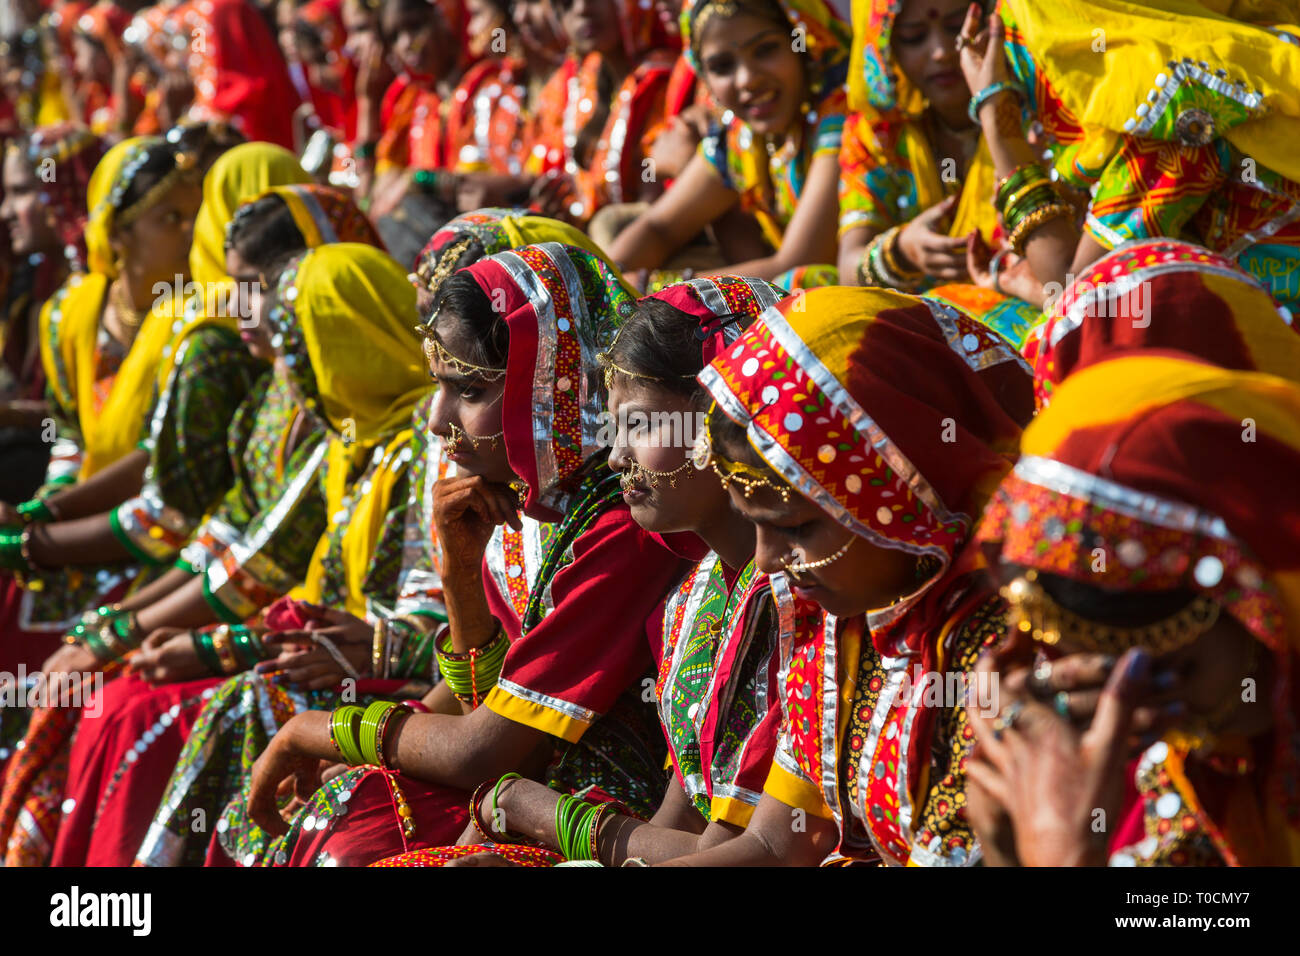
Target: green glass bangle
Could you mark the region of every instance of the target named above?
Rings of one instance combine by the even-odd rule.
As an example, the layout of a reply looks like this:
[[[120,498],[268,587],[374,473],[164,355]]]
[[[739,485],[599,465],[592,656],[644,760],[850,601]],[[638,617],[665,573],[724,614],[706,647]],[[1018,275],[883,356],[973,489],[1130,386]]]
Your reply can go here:
[[[358,733],[364,710],[358,705],[346,705],[335,710],[331,716],[330,732],[332,741],[345,762],[352,766],[359,766],[366,762],[360,748]]]
[[[191,634],[196,653],[209,672],[214,675],[223,675],[224,671],[219,657],[212,642],[212,634],[207,631],[196,631]]]
[[[1054,189],[1049,186],[1045,186],[1033,190],[1023,197],[1003,216],[1004,230],[1008,235],[1014,232],[1025,218],[1040,208],[1061,201]]]
[[[236,657],[244,667],[252,667],[263,659],[265,655],[265,651],[257,635],[244,626],[240,625],[232,625],[230,629],[233,650]]]
[[[16,510],[25,523],[52,522],[55,518],[47,503],[43,499],[35,498],[17,505]]]
[[[87,630],[82,639],[83,644],[95,657],[98,662],[105,663],[113,660],[117,657],[103,642],[99,634],[92,630]]]
[[[355,145],[353,149],[353,156],[359,160],[368,160],[372,159],[376,156],[377,146],[377,141],[367,141]]]
[[[387,701],[376,701],[368,706],[363,713],[360,724],[359,742],[360,750],[366,764],[382,766],[382,745],[381,732],[389,715],[400,705]]]
[[[27,570],[27,563],[22,552],[22,539],[21,532],[13,532],[6,530],[0,532],[0,567],[10,570],[17,571]]]
[[[1001,182],[997,186],[995,197],[995,205],[999,207],[1005,204],[1005,198],[1029,180],[1040,178],[1049,178],[1041,163],[1026,163],[1016,169]]]

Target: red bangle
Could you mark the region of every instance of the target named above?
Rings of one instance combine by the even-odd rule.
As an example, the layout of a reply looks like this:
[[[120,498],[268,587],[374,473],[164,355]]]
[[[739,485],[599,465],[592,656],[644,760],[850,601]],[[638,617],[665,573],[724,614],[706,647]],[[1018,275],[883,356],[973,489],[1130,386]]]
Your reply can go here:
[[[493,785],[494,781],[489,780],[480,784],[473,793],[469,805],[469,812],[471,824],[483,839],[485,843],[492,843],[496,842],[485,830],[481,824],[478,811],[481,802],[484,789]]]
[[[414,712],[427,714],[432,712],[430,708],[421,701],[420,700],[405,700],[400,702],[400,706],[405,707]]]

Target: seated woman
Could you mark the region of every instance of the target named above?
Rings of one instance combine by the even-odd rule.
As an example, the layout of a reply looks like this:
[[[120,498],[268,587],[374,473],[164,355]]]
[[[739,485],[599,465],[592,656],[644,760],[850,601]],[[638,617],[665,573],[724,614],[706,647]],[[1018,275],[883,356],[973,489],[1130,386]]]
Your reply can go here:
[[[1017,346],[1039,317],[1038,308],[1014,296],[974,285],[968,275],[968,246],[988,259],[987,248],[1002,237],[991,201],[994,186],[993,165],[978,125],[968,114],[970,93],[960,67],[957,43],[969,4],[960,0],[890,4],[860,0],[854,3],[855,41],[849,69],[849,114],[840,151],[839,224],[840,237],[839,274],[844,284],[889,287],[911,292],[921,291],[974,316]]]
[[[41,437],[44,422],[50,416],[40,342],[40,316],[49,298],[73,272],[85,271],[84,227],[86,223],[88,183],[105,149],[100,138],[69,124],[37,129],[6,144],[3,162],[3,197],[0,212],[12,255],[3,299],[0,392],[5,402],[0,407],[0,441],[9,467],[0,478],[0,501],[19,501],[41,484],[51,457],[54,461],[46,479],[72,480],[77,468],[76,449],[58,442],[53,449]],[[57,156],[59,175],[48,178]]]
[[[35,521],[26,527],[25,563],[35,568],[78,567],[92,576],[105,565],[131,558],[151,567],[172,559],[211,507],[216,506],[234,479],[226,443],[230,421],[265,365],[247,352],[235,329],[239,304],[230,300],[233,286],[226,272],[222,243],[226,225],[239,205],[275,185],[304,181],[307,177],[291,153],[265,143],[247,143],[223,154],[206,177],[189,260],[192,297],[162,296],[153,312],[170,320],[172,332],[150,387],[155,395],[141,444],[110,468],[50,498],[61,521]],[[7,841],[21,806],[39,821],[39,833],[25,827],[22,837],[7,843],[13,858],[48,854],[57,820],[67,744],[81,716],[81,708],[43,708],[33,715],[18,766],[9,765],[0,810],[0,841]],[[72,643],[53,653],[43,666],[44,673],[99,673],[98,655],[83,643]],[[144,638],[124,614],[101,613],[86,607],[98,635],[106,624],[121,645],[115,657]],[[135,496],[110,480],[118,469],[145,476]],[[102,670],[111,677],[121,665],[112,662]]]
[[[637,524],[656,535],[696,535],[709,549],[665,603],[656,697],[675,775],[649,822],[602,804],[585,804],[534,781],[508,777],[479,786],[472,802],[473,817],[460,846],[417,851],[375,864],[390,866],[492,865],[504,860],[525,865],[545,865],[569,858],[617,865],[632,857],[654,863],[722,842],[744,829],[770,766],[779,720],[778,642],[791,642],[796,622],[818,617],[815,605],[797,608],[782,580],[771,581],[753,568],[753,526],[730,508],[726,493],[709,472],[691,467],[689,445],[707,405],[694,378],[706,360],[720,354],[758,314],[784,296],[782,290],[762,280],[722,277],[673,286],[641,301],[603,359],[618,436],[609,463],[622,474],[623,495]]]
[[[1005,605],[965,562],[965,548],[975,515],[1012,462],[1020,427],[1032,411],[1031,381],[1013,349],[974,320],[935,303],[890,291],[814,290],[771,309],[701,375],[717,406],[709,417],[712,463],[728,485],[733,505],[757,526],[757,567],[770,573],[785,570],[795,596],[817,602],[826,612],[820,627],[788,650],[783,724],[771,773],[744,835],[675,862],[683,865],[818,864],[827,859],[913,865],[960,865],[978,862],[981,851],[964,817],[964,764],[969,752],[967,688],[978,653],[1003,632]],[[974,697],[988,707],[988,686]]]
[[[242,862],[358,865],[411,849],[452,843],[465,825],[469,790],[482,781],[514,770],[570,790],[593,786],[645,813],[661,789],[663,753],[640,683],[651,667],[647,631],[658,631],[659,604],[684,571],[683,562],[634,524],[605,460],[599,409],[604,398],[595,358],[633,304],[616,274],[599,259],[577,248],[545,243],[489,257],[447,279],[440,291],[426,338],[431,370],[440,385],[431,427],[450,444],[458,475],[434,486],[434,516],[443,550],[443,591],[450,631],[438,640],[438,665],[444,680],[424,702],[439,713],[404,715],[383,704],[370,704],[372,719],[384,714],[384,739],[368,734],[362,745],[358,710],[300,713],[280,730],[254,766],[246,800],[226,810],[224,827],[242,834],[231,853]],[[299,794],[319,785],[319,761],[340,756],[357,767],[328,781],[287,826],[275,796],[282,779],[296,775]]]
[[[970,817],[993,862],[1027,865],[1228,866],[1297,865],[1295,662],[1300,632],[1300,507],[1293,496],[1259,478],[1295,474],[1300,466],[1300,386],[1267,374],[1224,370],[1172,353],[1129,352],[1072,373],[1024,436],[1022,459],[996,492],[978,532],[999,569],[1011,607],[1012,638],[980,667],[1001,672],[1001,712],[972,715],[979,748],[968,766]],[[1093,686],[1071,691],[1086,670]]]
[[[345,703],[369,702],[379,696],[422,696],[436,677],[430,648],[433,631],[447,619],[443,595],[441,546],[432,515],[434,484],[456,471],[441,440],[429,430],[433,393],[418,403],[412,417],[406,504],[400,520],[385,521],[371,566],[361,577],[360,614],[336,608],[321,608],[312,634],[263,632],[262,643],[283,648],[274,660],[222,684],[202,706],[162,800],[142,800],[139,804],[158,808],[148,838],[138,850],[137,862],[158,866],[227,859],[223,846],[239,837],[227,824],[216,841],[208,831],[196,832],[189,825],[197,811],[213,821],[243,791],[252,758],[263,751],[272,735],[295,714],[307,710],[328,710]],[[542,241],[588,242],[582,234],[562,223],[526,214],[526,210],[481,210],[456,218],[431,238],[413,274],[420,314],[429,315],[438,289],[451,273],[497,252]],[[364,679],[350,685],[348,672],[318,639],[335,643],[342,656]],[[335,576],[347,562],[329,557],[324,565]],[[382,632],[378,659],[374,644],[375,626]],[[178,643],[170,640],[160,650],[163,656]],[[294,648],[315,639],[320,646]]]
[[[75,274],[47,301],[40,314],[41,356],[50,394],[56,451],[41,491],[15,508],[0,506],[5,535],[0,541],[0,564],[15,575],[4,582],[12,594],[1,640],[8,650],[25,641],[25,632],[63,633],[84,609],[116,598],[139,570],[124,553],[117,562],[104,562],[102,575],[31,566],[33,540],[46,522],[76,517],[80,492],[68,484],[97,477],[101,489],[117,492],[119,501],[140,488],[142,464],[134,446],[145,425],[158,364],[171,335],[171,318],[152,308],[159,284],[170,290],[178,275],[185,279],[193,226],[202,191],[188,158],[158,137],[126,140],[109,150],[90,178],[84,234],[89,272]],[[47,657],[55,647],[42,641]]]
[[[824,0],[755,0],[739,3],[702,0],[685,5],[682,16],[683,41],[714,101],[732,114],[728,124],[700,143],[700,149],[673,184],[644,214],[624,229],[610,247],[610,255],[626,270],[658,269],[706,227],[737,206],[759,219],[770,254],[726,267],[723,271],[776,280],[785,288],[834,282],[835,238],[825,227],[835,217],[839,151],[845,104],[843,87],[850,31]],[[825,266],[805,276],[802,266]]]
[[[660,187],[655,176],[647,176],[641,150],[641,138],[646,129],[656,124],[663,112],[665,89],[676,51],[669,46],[650,4],[632,0],[562,0],[553,4],[569,44],[569,56],[551,76],[538,98],[536,138],[526,172],[540,178],[533,189],[534,204],[548,215],[584,226],[602,206],[654,196]]]
[[[278,361],[254,386],[236,414],[227,440],[234,484],[194,534],[173,569],[117,605],[127,616],[126,633],[149,635],[127,661],[128,675],[113,681],[87,704],[96,715],[82,721],[70,753],[62,820],[53,858],[54,865],[129,865],[142,840],[150,818],[138,806],[155,806],[206,692],[233,662],[249,668],[268,653],[256,633],[243,625],[306,576],[314,545],[327,525],[324,486],[327,426],[295,400],[287,365]],[[322,186],[279,187],[238,210],[227,234],[227,270],[250,294],[251,324],[240,332],[255,357],[276,361],[267,312],[272,298],[261,293],[262,283],[271,288],[293,256],[331,241],[377,240],[369,224],[345,195]],[[147,752],[134,746],[147,733]],[[87,627],[73,632],[94,640]]]
[[[1041,306],[1105,252],[1133,239],[1164,237],[1190,239],[1238,263],[1293,312],[1300,304],[1299,224],[1292,211],[1300,196],[1300,163],[1290,145],[1300,134],[1300,119],[1286,106],[1300,61],[1296,24],[1255,24],[1220,13],[1216,5],[1186,0],[1156,14],[1120,0],[1045,5],[1009,0],[986,25],[973,12],[963,29],[962,63],[999,180],[996,204],[1011,249],[1025,260],[1000,270],[1000,286]],[[1050,172],[1023,134],[1022,109],[1041,122],[1054,151]],[[1094,53],[1095,29],[1134,40]],[[1197,63],[1182,54],[1197,45],[1214,50],[1213,63]],[[1073,196],[1062,184],[1090,195],[1081,229]],[[1077,84],[1081,57],[1095,82]],[[971,263],[974,272],[987,272],[986,265]]]

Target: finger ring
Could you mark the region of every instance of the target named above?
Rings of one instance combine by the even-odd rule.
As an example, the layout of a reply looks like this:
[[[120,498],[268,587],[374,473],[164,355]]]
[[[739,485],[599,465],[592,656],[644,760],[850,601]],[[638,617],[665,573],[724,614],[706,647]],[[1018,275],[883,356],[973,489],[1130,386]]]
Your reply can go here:
[[[1043,659],[1036,664],[1026,685],[1031,694],[1037,699],[1044,700],[1051,695],[1050,681],[1052,673],[1052,664],[1050,660]]]
[[[969,42],[968,38],[963,34],[959,34],[955,41],[955,49],[958,51],[962,50]]]
[[[1070,715],[1069,706],[1069,694],[1065,691],[1058,691],[1053,698],[1053,708],[1057,714],[1064,718],[1069,719]]]
[[[1012,702],[1004,713],[999,715],[992,723],[994,739],[1000,740],[1003,733],[1013,727],[1023,708],[1023,704],[1018,700]]]

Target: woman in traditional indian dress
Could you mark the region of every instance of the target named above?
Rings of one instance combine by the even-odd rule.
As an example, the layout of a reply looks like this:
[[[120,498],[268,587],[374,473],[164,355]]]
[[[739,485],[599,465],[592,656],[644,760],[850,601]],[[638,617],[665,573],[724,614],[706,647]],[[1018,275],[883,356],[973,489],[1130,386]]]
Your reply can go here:
[[[644,814],[662,788],[663,748],[640,683],[652,671],[647,632],[657,631],[661,598],[685,570],[683,562],[632,522],[600,443],[602,390],[595,358],[632,306],[632,297],[615,272],[596,256],[558,243],[544,243],[486,258],[445,281],[429,332],[431,367],[440,386],[432,430],[452,443],[458,475],[435,486],[434,517],[443,551],[443,588],[450,633],[439,641],[439,667],[448,677],[424,702],[437,713],[410,715],[397,728],[385,766],[359,766],[328,781],[297,815],[291,830],[279,816],[274,791],[284,775],[304,769],[307,751],[330,755],[329,713],[299,714],[280,731],[254,767],[248,795],[224,816],[241,837],[228,851],[242,862],[357,865],[423,846],[454,842],[465,824],[468,789],[485,777],[517,769],[568,790],[595,787]],[[453,666],[484,646],[499,657],[467,674]],[[491,306],[495,290],[504,290],[504,323]],[[549,401],[534,398],[544,386]]]
[[[646,212],[620,233],[609,252],[624,269],[659,269],[702,230],[736,207],[758,219],[769,253],[719,271],[769,278],[787,289],[835,282],[836,241],[824,224],[835,216],[838,161],[845,107],[844,80],[850,40],[849,28],[824,0],[720,2],[703,0],[685,4],[681,17],[683,43],[716,104],[732,114],[728,124],[702,141],[697,153],[670,188]]]
[[[243,0],[204,0],[179,4],[174,15],[178,34],[191,38],[202,36],[205,42],[200,46],[191,42],[183,68],[193,82],[193,101],[185,115],[192,120],[229,122],[251,141],[264,141],[288,148],[293,148],[293,114],[299,101],[270,27],[253,6]]]
[[[1175,353],[1130,352],[1074,372],[1023,436],[1021,461],[995,494],[977,535],[998,563],[1012,609],[1014,636],[982,667],[1001,669],[1001,713],[975,715],[978,755],[968,766],[971,819],[997,862],[1031,865],[1296,865],[1298,822],[1294,664],[1300,628],[1300,506],[1281,482],[1261,484],[1260,478],[1294,475],[1300,467],[1300,386],[1276,376],[1218,368]],[[1090,695],[1056,689],[1068,663],[1105,658],[1114,669],[1098,668]],[[1153,732],[1138,717],[1154,704],[1167,716]],[[1109,823],[1099,835],[1094,824],[1100,811]]]
[[[301,142],[317,130],[324,130],[336,141],[349,145],[356,135],[357,117],[357,68],[347,51],[347,33],[344,22],[342,0],[312,0],[301,5],[285,2],[277,4],[277,17],[280,28],[279,44],[302,100],[297,115],[305,115],[306,128],[295,132],[303,135]]]
[[[964,814],[964,767],[970,747],[964,681],[983,647],[1003,633],[1005,605],[959,560],[976,516],[1014,458],[1020,425],[1033,410],[1030,377],[1013,349],[974,319],[931,301],[882,290],[812,290],[769,311],[701,375],[717,406],[709,417],[712,458],[737,508],[757,525],[757,568],[786,573],[794,596],[819,603],[826,613],[819,627],[787,649],[783,723],[772,770],[744,835],[676,862],[687,864],[777,863],[815,865],[826,859],[921,865],[965,865],[981,856]],[[792,813],[807,826],[791,828]]]
[[[971,284],[967,269],[967,246],[978,241],[983,247],[999,245],[1002,235],[992,203],[994,168],[979,127],[967,114],[970,92],[960,68],[956,43],[969,5],[961,0],[924,3],[919,0],[858,0],[853,4],[854,40],[848,80],[849,107],[840,154],[839,219],[839,274],[845,284],[890,287],[909,292],[928,290],[937,298],[980,319],[1016,345],[1038,318],[1039,309],[1019,298]]]
[[[94,4],[76,18],[72,35],[77,110],[83,122],[98,134],[105,135],[131,129],[136,115],[143,105],[142,91],[128,86],[120,90],[118,73],[124,54],[122,34],[131,21],[131,14],[115,3],[100,2]]]
[[[124,561],[97,569],[103,573],[39,571],[23,558],[22,536],[34,537],[36,526],[56,516],[77,518],[77,493],[62,491],[73,478],[102,474],[131,453],[148,409],[151,383],[170,330],[169,321],[150,311],[154,284],[187,271],[185,260],[201,193],[197,181],[170,145],[157,138],[122,142],[107,153],[90,178],[85,234],[90,272],[74,274],[48,301],[40,313],[41,351],[53,413],[57,455],[52,458],[43,487],[15,509],[4,506],[5,594],[1,659],[37,671],[58,645],[57,639],[78,612],[120,593],[138,570]],[[0,747],[8,751],[22,732],[20,720],[10,719]],[[138,471],[127,468],[114,484],[128,494],[139,482]]]
[[[0,347],[4,359],[3,382],[6,399],[29,403],[23,412],[21,406],[9,405],[4,410],[30,435],[40,430],[50,410],[35,403],[45,402],[47,384],[41,356],[40,316],[49,298],[73,272],[84,271],[86,254],[83,233],[86,222],[88,184],[105,148],[100,138],[70,124],[39,128],[6,144],[3,169],[4,197],[0,214],[9,236],[9,248],[13,255],[8,269]],[[19,448],[6,445],[7,460],[14,465],[14,489],[6,479],[2,500],[12,502],[30,493],[46,466],[51,452],[57,461],[77,452],[62,443],[47,452],[48,444],[42,441],[40,449],[19,469]],[[78,463],[73,459],[53,471],[70,481]],[[60,174],[51,178],[48,171],[58,168]]]
[[[188,823],[197,808],[213,820],[242,791],[249,768],[279,727],[300,711],[332,708],[344,702],[340,681],[350,675],[319,651],[284,655],[260,669],[224,683],[204,705],[157,814],[149,842],[139,855],[139,862],[154,866],[203,861],[205,850],[214,863],[229,862],[221,845],[208,832],[194,833]],[[358,699],[368,701],[383,693],[411,696],[425,693],[438,676],[431,659],[431,631],[446,620],[441,581],[441,550],[432,518],[432,489],[437,481],[456,472],[441,441],[428,430],[434,394],[417,404],[412,423],[407,504],[403,520],[388,522],[376,552],[385,561],[401,557],[394,598],[391,573],[366,573],[365,619],[330,611],[332,621],[317,623],[317,630],[350,653],[349,630],[359,627],[368,638],[381,618],[388,647],[381,656],[387,662],[393,650],[398,658],[375,669],[369,642],[355,664],[370,677],[356,684]],[[458,217],[434,235],[419,258],[413,279],[422,313],[427,313],[435,293],[447,276],[487,255],[539,241],[562,241],[595,249],[583,235],[565,224],[529,214],[527,210],[483,209]],[[222,840],[236,838],[225,828]]]
[[[61,825],[53,859],[54,865],[127,865],[133,860],[151,819],[139,806],[155,807],[208,688],[219,684],[232,658],[214,653],[214,646],[235,648],[234,661],[243,669],[271,653],[245,624],[306,576],[313,547],[327,525],[323,478],[327,426],[297,403],[283,362],[260,378],[237,412],[227,439],[235,483],[183,549],[174,569],[122,602],[118,607],[134,615],[139,631],[149,635],[127,664],[130,673],[112,682],[87,705],[97,715],[82,722],[71,750]],[[228,235],[227,266],[232,276],[254,289],[274,283],[293,254],[331,242],[378,239],[367,221],[343,193],[310,184],[278,188],[239,209]],[[242,333],[257,358],[276,360],[264,313],[269,296],[249,304],[258,321]],[[143,737],[148,750],[136,746]]]
[[[1053,390],[1077,368],[1102,360],[1113,352],[1138,349],[1178,350],[1225,368],[1264,372],[1300,381],[1300,329],[1295,326],[1292,315],[1235,263],[1193,243],[1170,239],[1148,239],[1127,243],[1097,260],[1058,297],[1046,319],[1032,331],[1022,352],[1034,369],[1036,403],[1040,409],[1049,403]]]
[[[569,44],[569,55],[540,92],[536,114],[538,123],[526,171],[539,179],[533,197],[545,213],[583,225],[604,205],[652,197],[659,189],[656,177],[646,178],[641,148],[642,133],[661,121],[666,86],[677,50],[664,34],[651,5],[632,0],[590,0],[580,6],[569,0],[554,5]]]
[[[157,369],[154,399],[140,448],[119,459],[116,467],[144,473],[140,493],[127,499],[102,491],[105,471],[59,494],[56,508],[68,503],[68,520],[35,522],[28,526],[28,563],[42,569],[77,563],[91,567],[129,558],[153,567],[171,559],[234,480],[226,444],[230,421],[265,365],[250,355],[235,331],[235,310],[227,299],[233,285],[225,272],[224,233],[236,207],[275,185],[305,181],[307,177],[291,153],[269,144],[251,143],[234,148],[219,159],[206,178],[189,258],[190,274],[198,290],[185,302],[165,295],[153,311],[170,319],[172,332]],[[18,764],[10,762],[0,800],[0,841],[7,841],[12,861],[44,858],[48,855],[62,798],[67,748],[81,715],[80,708],[56,707],[34,713]],[[112,631],[121,646],[100,644],[99,654],[83,643],[65,644],[44,663],[46,673],[80,674],[103,671],[105,678],[117,675],[123,653],[146,636],[136,628]],[[106,607],[89,611],[82,634],[102,635],[104,625],[127,624],[131,619]],[[22,815],[23,839],[10,839],[12,828]]]
[[[785,296],[783,289],[761,280],[724,276],[675,285],[642,300],[603,359],[610,388],[610,410],[620,429],[609,461],[623,476],[624,499],[641,528],[670,538],[679,551],[703,542],[708,551],[669,597],[663,611],[663,642],[655,691],[675,776],[649,821],[621,812],[602,817],[588,845],[576,857],[617,865],[632,857],[651,864],[719,843],[742,831],[757,800],[772,760],[780,714],[779,644],[791,641],[798,620],[820,619],[816,604],[798,608],[781,580],[773,582],[753,568],[754,527],[730,508],[726,493],[710,471],[693,468],[689,421],[698,421],[707,406],[695,378],[705,361],[721,353],[760,312]],[[556,828],[557,804],[569,798],[538,782],[513,778],[478,788],[473,820],[458,846],[416,851],[374,864],[385,866],[488,865],[506,861],[522,865],[548,865],[565,860]]]
[[[1164,237],[1192,240],[1235,262],[1262,282],[1278,301],[1292,310],[1300,303],[1300,224],[1293,211],[1300,194],[1300,160],[1289,146],[1300,134],[1300,114],[1291,91],[1300,62],[1300,25],[1289,23],[1256,22],[1253,13],[1275,13],[1281,6],[1236,5],[1230,14],[1221,5],[1179,0],[1154,11],[1123,0],[1045,5],[1009,0],[986,25],[973,15],[964,28],[962,62],[1000,183],[1009,184],[997,201],[1007,230],[1009,244],[1026,257],[1015,290],[1039,305],[1107,251],[1133,239]],[[1022,135],[1022,109],[1040,123],[1054,152],[1049,167]],[[1088,199],[1081,230],[1069,190]],[[1097,30],[1125,40],[1094,51]],[[1075,82],[1086,71],[1090,82]]]

